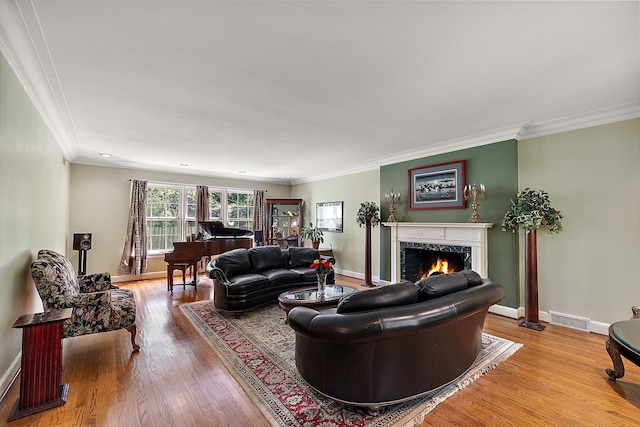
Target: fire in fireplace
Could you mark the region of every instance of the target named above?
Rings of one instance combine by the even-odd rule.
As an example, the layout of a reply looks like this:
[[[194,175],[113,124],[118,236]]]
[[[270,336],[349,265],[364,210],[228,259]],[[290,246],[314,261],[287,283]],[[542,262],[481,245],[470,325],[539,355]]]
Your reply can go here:
[[[452,246],[432,248],[428,245],[420,247],[407,247],[401,248],[401,271],[402,279],[415,282],[436,272],[445,274],[463,270],[471,267],[470,252],[469,248]]]

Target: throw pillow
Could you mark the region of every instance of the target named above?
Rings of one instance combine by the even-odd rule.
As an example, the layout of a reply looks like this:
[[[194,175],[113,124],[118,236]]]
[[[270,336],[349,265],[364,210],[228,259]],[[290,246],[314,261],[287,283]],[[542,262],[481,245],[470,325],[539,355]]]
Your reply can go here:
[[[363,311],[410,304],[418,302],[419,287],[409,281],[380,287],[375,289],[358,292],[350,294],[341,298],[337,307],[337,313],[347,313]]]
[[[419,280],[416,284],[420,290],[420,297],[421,301],[434,299],[445,295],[463,290],[468,287],[467,279],[464,275],[452,273],[453,274],[432,275],[423,279]]]
[[[468,285],[468,287],[473,287],[479,285],[483,283],[483,280],[481,276],[476,272],[472,270],[468,269],[469,270],[463,270],[452,274],[458,274],[462,275],[466,278]]]
[[[309,267],[313,262],[315,260],[320,258],[318,250],[312,248],[302,247],[291,247],[288,249],[289,257],[289,268]]]
[[[247,250],[253,268],[253,272],[258,273],[269,270],[271,270],[285,267],[281,248],[277,246],[257,246]]]
[[[238,248],[227,252],[218,256],[215,260],[215,266],[222,270],[227,277],[230,278],[242,274],[251,273],[251,264],[247,250],[242,248]]]

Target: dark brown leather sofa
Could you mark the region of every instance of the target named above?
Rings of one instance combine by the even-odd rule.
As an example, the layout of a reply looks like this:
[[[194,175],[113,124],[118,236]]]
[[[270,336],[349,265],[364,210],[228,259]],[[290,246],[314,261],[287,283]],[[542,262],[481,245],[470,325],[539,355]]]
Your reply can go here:
[[[343,298],[336,309],[319,312],[307,307],[295,307],[289,312],[288,323],[296,332],[295,353],[297,368],[304,379],[319,392],[336,400],[368,408],[375,413],[382,406],[414,398],[452,382],[472,365],[482,349],[482,328],[489,307],[504,298],[504,287],[469,271],[430,277],[415,284],[407,282],[386,286],[349,295]]]
[[[317,278],[314,270],[309,267],[314,260],[322,258],[317,249],[302,247],[291,247],[287,249],[282,249],[277,246],[259,246],[248,249],[235,249],[220,255],[208,264],[206,270],[207,275],[213,280],[214,290],[214,305],[220,309],[230,311],[241,311],[248,310],[267,303],[277,301],[278,296],[284,291],[317,285]],[[327,278],[327,283],[335,283],[333,271]],[[335,258],[327,258],[334,264]]]

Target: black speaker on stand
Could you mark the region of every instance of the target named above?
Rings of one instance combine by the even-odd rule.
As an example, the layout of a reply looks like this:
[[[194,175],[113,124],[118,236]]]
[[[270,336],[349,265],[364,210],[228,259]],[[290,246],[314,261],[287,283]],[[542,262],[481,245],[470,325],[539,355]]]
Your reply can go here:
[[[86,275],[86,265],[87,251],[91,249],[92,243],[92,233],[75,233],[73,241],[73,249],[79,251],[79,259],[78,261],[79,275]]]

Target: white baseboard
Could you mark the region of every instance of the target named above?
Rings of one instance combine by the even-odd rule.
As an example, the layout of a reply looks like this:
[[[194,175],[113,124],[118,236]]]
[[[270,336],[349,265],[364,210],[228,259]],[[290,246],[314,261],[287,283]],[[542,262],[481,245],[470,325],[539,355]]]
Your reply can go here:
[[[598,321],[593,321],[589,319],[590,324],[590,328],[589,332],[608,336],[608,331],[610,324]],[[549,323],[551,316],[549,312],[545,311],[539,311],[539,320],[542,322]],[[522,306],[517,309],[519,314],[518,318],[524,318],[525,314],[525,310]],[[562,325],[556,325],[558,326],[565,327]]]
[[[9,368],[3,375],[0,379],[0,390],[1,392],[0,397],[0,401],[4,400],[11,386],[16,379],[20,371],[21,363],[21,352],[19,352],[16,357],[12,362]]]
[[[609,332],[608,332],[610,325],[611,324],[601,322],[593,321],[592,320],[590,324],[591,326],[591,331],[592,333],[596,333],[602,335],[608,336]]]
[[[517,309],[496,304],[496,305],[491,306],[488,311],[495,314],[515,319],[517,319],[520,317]]]
[[[124,282],[131,281],[153,279],[166,277],[166,271],[158,271],[156,272],[150,272],[139,274],[131,274],[125,275],[111,276],[112,283]]]
[[[346,270],[334,268],[336,274],[337,274],[359,279],[364,280],[364,274],[362,273]],[[372,276],[372,282],[375,284],[379,284],[379,280],[380,281],[378,276]]]

